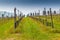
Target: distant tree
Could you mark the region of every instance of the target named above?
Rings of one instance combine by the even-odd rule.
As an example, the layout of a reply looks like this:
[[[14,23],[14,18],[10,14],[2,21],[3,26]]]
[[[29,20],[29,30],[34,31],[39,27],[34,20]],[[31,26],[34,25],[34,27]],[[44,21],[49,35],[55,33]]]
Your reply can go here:
[[[60,13],[60,8],[59,10],[59,15]]]
[[[8,18],[10,16],[5,16]]]
[[[30,13],[30,16],[32,16],[32,13]]]
[[[40,10],[38,10],[38,15],[40,15]]]
[[[18,11],[18,20],[19,18],[19,9]]]
[[[44,8],[43,15],[46,15],[46,8]]]
[[[21,13],[20,16],[21,18]]]
[[[26,15],[29,16],[29,14]]]
[[[34,12],[33,15],[34,17]]]
[[[39,13],[36,13],[36,16],[39,16]]]
[[[13,18],[13,15],[11,15],[11,18]]]
[[[23,15],[23,14],[20,10],[20,17],[24,16]]]
[[[37,16],[37,13],[35,11],[35,16]]]
[[[49,16],[49,11],[47,11],[47,12]]]
[[[56,14],[56,11],[54,9],[54,14]]]
[[[4,14],[2,14],[2,18],[4,18]]]

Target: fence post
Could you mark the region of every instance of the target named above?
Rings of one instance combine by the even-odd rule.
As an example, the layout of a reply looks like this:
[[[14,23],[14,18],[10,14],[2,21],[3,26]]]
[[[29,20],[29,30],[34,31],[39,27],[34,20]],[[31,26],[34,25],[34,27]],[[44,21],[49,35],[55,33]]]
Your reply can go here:
[[[46,16],[45,23],[46,21],[46,26],[47,24],[47,19],[46,8],[44,8],[43,15]]]
[[[14,26],[16,30],[16,8],[14,8]]]
[[[52,28],[54,28],[53,24],[53,20],[51,8],[50,7],[50,11],[51,21]]]

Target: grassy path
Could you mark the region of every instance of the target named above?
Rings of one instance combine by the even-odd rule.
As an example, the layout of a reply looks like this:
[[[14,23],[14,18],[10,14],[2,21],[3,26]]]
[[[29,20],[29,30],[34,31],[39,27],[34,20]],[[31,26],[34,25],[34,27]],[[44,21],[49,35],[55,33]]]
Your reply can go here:
[[[10,37],[6,39],[20,40],[48,40],[49,39],[48,35],[43,32],[39,31],[41,30],[40,26],[42,26],[34,20],[28,17],[24,18],[23,18],[21,22],[19,27],[16,29],[21,31],[18,31],[21,33],[19,34],[13,34],[9,36]]]
[[[6,38],[3,40],[59,40],[60,36],[59,37],[60,34],[53,33],[49,32],[51,31],[51,28],[49,28],[42,24],[40,22],[29,17],[25,17],[27,18],[23,18],[16,30],[16,31],[20,32],[16,34],[12,34],[10,35]]]

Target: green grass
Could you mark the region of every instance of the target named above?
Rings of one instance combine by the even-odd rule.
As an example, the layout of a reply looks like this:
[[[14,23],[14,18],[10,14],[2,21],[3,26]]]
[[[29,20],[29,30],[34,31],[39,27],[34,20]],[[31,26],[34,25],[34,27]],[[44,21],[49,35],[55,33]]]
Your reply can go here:
[[[12,19],[8,21],[7,20],[6,18],[3,23],[3,24],[0,25],[0,38],[4,38],[7,34],[8,36],[8,31],[12,28],[14,24],[12,23],[14,23]]]
[[[54,17],[53,21],[54,21],[54,26],[56,27],[53,29],[53,28],[51,28],[51,26],[47,26],[43,24],[40,21],[31,18],[29,17],[26,17],[22,19],[22,20],[19,22],[19,24],[16,29],[14,30],[14,26],[13,25],[14,22],[13,22],[13,19],[12,20],[9,20],[9,22],[7,21],[7,19],[6,20],[7,22],[5,22],[5,24],[2,25],[0,25],[0,39],[2,39],[2,40],[7,40],[10,39],[10,40],[60,40],[60,33],[55,33],[52,31],[56,29],[59,29],[60,27],[59,26],[60,26],[60,22],[59,22],[59,19],[56,19],[57,17],[56,18]],[[44,18],[45,19],[45,17],[43,16],[39,18]],[[48,20],[51,18],[49,17]],[[10,33],[11,31],[12,33]],[[15,33],[13,33],[14,31]],[[50,21],[47,21],[50,22]],[[57,21],[58,21],[58,22]],[[7,24],[8,23],[8,24]]]
[[[35,21],[36,21],[28,17],[23,19],[22,22],[20,23],[20,27],[21,29],[20,29],[21,30],[20,32],[21,32],[21,35],[23,35],[21,36],[21,39],[25,39],[25,40],[48,40],[50,38],[48,36],[46,33],[41,32],[41,29],[39,24],[40,24]],[[19,30],[19,27],[16,29]],[[23,37],[22,37],[23,36]]]

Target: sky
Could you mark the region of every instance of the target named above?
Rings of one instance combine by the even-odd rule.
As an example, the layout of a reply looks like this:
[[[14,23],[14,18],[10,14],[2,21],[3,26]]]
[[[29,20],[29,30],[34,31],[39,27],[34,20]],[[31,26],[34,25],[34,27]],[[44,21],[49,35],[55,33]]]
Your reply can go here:
[[[38,12],[39,9],[41,12],[42,12],[45,7],[48,11],[50,7],[51,8],[53,9],[51,10],[55,10],[59,11],[60,7],[60,0],[0,0],[0,11],[1,11],[14,12],[14,9],[16,6],[17,10],[21,11],[25,14],[27,14],[31,12],[36,12],[34,11]]]

